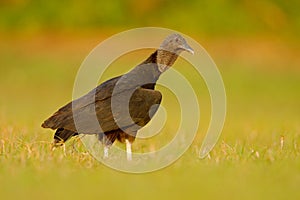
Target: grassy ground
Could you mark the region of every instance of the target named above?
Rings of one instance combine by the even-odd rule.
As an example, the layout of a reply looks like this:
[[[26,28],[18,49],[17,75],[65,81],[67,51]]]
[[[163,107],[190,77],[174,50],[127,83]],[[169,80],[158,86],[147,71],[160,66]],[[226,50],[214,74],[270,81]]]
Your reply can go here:
[[[87,40],[80,38],[60,38],[45,36],[31,38],[20,38],[16,40],[8,37],[1,41],[0,64],[0,190],[2,199],[17,199],[21,198],[44,199],[66,198],[71,199],[93,198],[132,199],[201,199],[299,199],[300,165],[300,106],[300,72],[298,63],[293,46],[285,45],[273,49],[274,42],[253,44],[247,40],[230,41],[226,40],[210,40],[204,41],[204,45],[212,54],[220,68],[226,87],[228,99],[228,112],[223,134],[209,158],[201,160],[197,156],[205,126],[199,131],[199,135],[189,150],[174,164],[162,170],[147,174],[135,175],[118,172],[108,168],[99,163],[83,150],[77,151],[73,146],[81,146],[77,141],[69,142],[66,146],[66,156],[61,149],[50,151],[50,143],[52,139],[52,131],[40,128],[41,122],[60,106],[71,99],[73,83],[77,70],[85,56],[101,39],[96,37]],[[201,86],[198,90],[204,94],[199,100],[204,106],[203,122],[207,123],[209,112],[208,95],[204,92],[205,87]],[[179,69],[185,63],[179,59],[175,67]],[[240,46],[241,41],[246,42],[248,48]],[[224,47],[232,51],[223,51]],[[129,60],[134,63],[141,62]],[[139,148],[138,144],[134,148]]]

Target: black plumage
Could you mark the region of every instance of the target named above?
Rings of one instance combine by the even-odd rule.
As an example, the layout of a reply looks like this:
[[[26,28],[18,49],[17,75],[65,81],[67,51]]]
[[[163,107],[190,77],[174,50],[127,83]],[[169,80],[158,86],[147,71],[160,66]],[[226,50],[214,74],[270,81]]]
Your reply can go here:
[[[193,53],[193,51],[186,42],[183,37],[178,34],[172,34],[165,39],[160,48],[150,55],[150,57],[127,73],[123,75],[113,78],[101,84],[90,92],[82,97],[71,102],[61,108],[43,123],[42,127],[46,128],[57,129],[54,138],[54,145],[58,146],[73,136],[80,134],[98,134],[98,138],[106,145],[113,144],[116,139],[124,143],[127,139],[131,144],[135,139],[138,130],[148,123],[157,110],[162,99],[161,93],[155,89],[156,82],[162,73],[174,63],[180,52],[185,50]]]

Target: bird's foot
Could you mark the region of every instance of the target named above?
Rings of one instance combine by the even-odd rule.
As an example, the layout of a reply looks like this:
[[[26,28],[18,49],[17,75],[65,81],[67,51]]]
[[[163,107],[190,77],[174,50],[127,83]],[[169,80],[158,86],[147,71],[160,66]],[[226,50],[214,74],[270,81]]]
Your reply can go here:
[[[57,148],[63,146],[64,146],[64,141],[62,140],[57,140],[55,139],[52,144],[51,146],[51,150],[53,151]]]
[[[125,140],[126,146],[127,160],[130,161],[132,160],[132,155],[131,144],[129,140],[127,139]]]

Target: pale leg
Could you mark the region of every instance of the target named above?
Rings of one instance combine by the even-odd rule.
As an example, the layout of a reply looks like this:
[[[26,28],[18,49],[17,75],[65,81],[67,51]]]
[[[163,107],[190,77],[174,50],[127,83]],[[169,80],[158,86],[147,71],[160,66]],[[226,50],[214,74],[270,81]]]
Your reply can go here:
[[[132,157],[131,144],[128,139],[125,140],[126,145],[127,159],[129,161],[133,160],[132,159]]]
[[[108,158],[108,153],[109,147],[105,145],[104,148],[104,153],[103,158],[106,158],[104,159]]]

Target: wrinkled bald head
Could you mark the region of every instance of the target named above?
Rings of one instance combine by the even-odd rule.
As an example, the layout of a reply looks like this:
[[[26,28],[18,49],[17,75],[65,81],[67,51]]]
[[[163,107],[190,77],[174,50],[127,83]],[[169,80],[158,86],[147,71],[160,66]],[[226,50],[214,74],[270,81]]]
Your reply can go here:
[[[186,51],[190,53],[194,54],[194,53],[193,49],[189,46],[184,38],[179,34],[172,34],[167,37],[166,38],[161,44],[159,49],[162,50],[168,51],[174,53],[178,55],[183,51]]]
[[[192,54],[194,54],[194,52],[192,48],[188,45],[186,41],[181,35],[177,34],[171,34],[163,41],[159,48],[157,52],[157,62],[159,71],[162,72],[166,71],[167,69],[173,65],[179,55],[182,51],[186,51]]]

